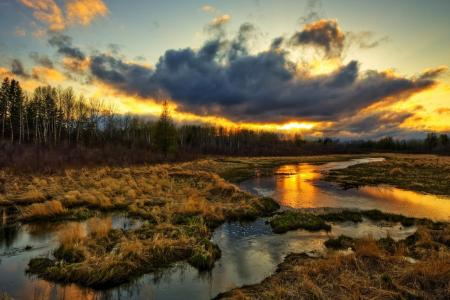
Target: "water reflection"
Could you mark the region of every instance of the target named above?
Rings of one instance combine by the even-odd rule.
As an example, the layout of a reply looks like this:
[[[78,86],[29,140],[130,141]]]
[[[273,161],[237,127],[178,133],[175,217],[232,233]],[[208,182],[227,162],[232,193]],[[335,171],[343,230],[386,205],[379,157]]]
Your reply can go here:
[[[450,198],[444,196],[428,195],[387,186],[367,187],[362,187],[358,189],[342,190],[334,185],[320,180],[323,171],[347,167],[351,165],[364,162],[378,161],[381,159],[358,159],[347,162],[335,162],[317,166],[308,164],[290,165],[281,167],[276,171],[277,176],[251,179],[242,183],[241,187],[248,191],[275,198],[281,205],[297,208],[326,207],[344,207],[366,209],[378,209],[389,212],[403,214],[416,217],[425,217],[440,220],[450,220]]]

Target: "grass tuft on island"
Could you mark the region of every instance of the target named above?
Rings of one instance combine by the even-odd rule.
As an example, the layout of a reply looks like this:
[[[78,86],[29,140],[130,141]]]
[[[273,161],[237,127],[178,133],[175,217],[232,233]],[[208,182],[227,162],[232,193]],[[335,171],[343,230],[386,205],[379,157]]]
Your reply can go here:
[[[299,229],[304,229],[310,231],[321,231],[319,230],[331,231],[331,226],[324,221],[321,217],[313,214],[307,213],[298,212],[289,210],[290,211],[285,211],[276,215],[270,220],[270,224],[272,229],[275,233],[284,233],[288,231]]]
[[[339,249],[349,246],[354,249],[353,253],[346,255],[330,253],[327,257],[317,258],[312,258],[304,254],[291,254],[286,257],[275,273],[258,284],[238,288],[220,295],[217,299],[450,299],[450,224],[428,225],[420,225],[416,233],[406,239],[397,242],[390,238],[386,238],[376,241],[371,238],[354,239],[342,236],[327,243],[329,247]]]

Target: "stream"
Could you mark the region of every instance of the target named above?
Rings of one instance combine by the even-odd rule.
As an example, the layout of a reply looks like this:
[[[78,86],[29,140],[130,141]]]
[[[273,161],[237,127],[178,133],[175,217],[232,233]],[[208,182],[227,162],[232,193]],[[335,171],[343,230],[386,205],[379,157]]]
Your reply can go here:
[[[239,286],[257,283],[272,274],[288,253],[295,252],[305,252],[315,255],[325,251],[323,242],[331,236],[343,234],[356,238],[371,235],[375,238],[390,236],[396,240],[405,238],[415,231],[415,227],[403,228],[400,224],[386,225],[366,220],[360,223],[347,222],[333,225],[331,232],[310,232],[302,230],[291,231],[284,234],[273,234],[264,217],[249,223],[227,222],[215,230],[212,239],[222,250],[222,255],[210,272],[200,272],[186,263],[179,263],[161,273],[144,275],[132,283],[104,291],[96,291],[73,285],[62,285],[35,278],[26,274],[25,270],[30,259],[51,252],[57,245],[57,233],[71,222],[52,224],[12,224],[4,217],[0,226],[0,293],[5,292],[16,299],[210,299],[220,293]],[[426,217],[438,220],[450,220],[450,198],[424,194],[384,186],[342,190],[333,184],[321,181],[321,173],[331,169],[345,168],[352,165],[382,160],[381,158],[367,158],[319,165],[304,164],[286,165],[278,168],[274,176],[249,179],[240,184],[241,189],[263,196],[270,196],[277,200],[283,208],[290,207],[297,208],[342,207],[366,209],[376,208],[384,211],[398,213],[418,217]],[[129,229],[140,225],[139,221],[130,220],[119,214],[102,217],[111,219],[113,228]],[[82,226],[86,227],[89,221],[81,221]]]

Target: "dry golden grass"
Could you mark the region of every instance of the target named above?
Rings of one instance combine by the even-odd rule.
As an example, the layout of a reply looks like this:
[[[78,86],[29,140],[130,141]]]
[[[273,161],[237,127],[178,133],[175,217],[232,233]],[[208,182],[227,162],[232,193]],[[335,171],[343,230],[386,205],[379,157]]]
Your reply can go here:
[[[89,220],[88,220],[87,224],[90,234],[95,238],[102,238],[106,237],[112,228],[112,221],[111,217],[103,218],[103,219],[95,217]]]
[[[80,224],[78,223],[72,223],[65,226],[59,231],[58,232],[58,239],[60,243],[60,245],[66,248],[71,248],[77,246],[83,241],[86,236],[86,231],[84,227]]]
[[[303,254],[290,254],[279,267],[276,273],[259,284],[236,289],[222,295],[218,298],[231,299],[431,299],[450,299],[450,250],[445,244],[439,243],[439,235],[433,235],[432,233],[447,231],[450,226],[448,223],[444,229],[421,228],[433,236],[433,242],[440,245],[439,249],[431,249],[432,254],[416,263],[412,263],[405,259],[404,254],[392,253],[370,238],[362,239],[357,241],[354,253],[349,255],[333,255],[326,258],[312,259]],[[407,247],[408,255],[414,254],[419,244],[413,244],[407,240],[398,242],[396,246]]]
[[[66,215],[68,212],[59,201],[55,200],[51,200],[53,201],[49,201],[42,203],[35,203],[28,206],[22,209],[21,214],[21,219],[24,220],[42,219],[47,218],[58,217],[62,215]]]

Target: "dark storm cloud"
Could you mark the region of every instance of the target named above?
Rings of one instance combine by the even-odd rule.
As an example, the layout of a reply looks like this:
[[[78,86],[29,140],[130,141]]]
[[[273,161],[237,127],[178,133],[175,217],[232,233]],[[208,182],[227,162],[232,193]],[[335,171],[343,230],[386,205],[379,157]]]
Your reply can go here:
[[[345,45],[345,33],[340,28],[338,24],[335,20],[330,20],[322,19],[312,23],[306,24],[302,31],[297,32],[291,37],[290,42],[292,46],[303,46],[307,45],[322,48],[328,57],[338,57],[340,56]]]
[[[30,53],[30,57],[36,64],[49,68],[53,68],[54,66],[53,62],[52,62],[48,56],[44,55],[40,55],[36,52],[32,52]]]
[[[350,117],[346,119],[339,120],[331,129],[327,129],[322,132],[326,135],[337,137],[348,137],[349,134],[355,133],[366,138],[375,139],[381,138],[387,136],[405,137],[412,138],[417,136],[417,132],[413,132],[407,129],[400,128],[399,126],[408,119],[415,117],[414,111],[418,110],[422,108],[416,107],[413,111],[403,112],[395,112],[389,111],[373,112],[362,116]]]
[[[25,77],[29,77],[29,75],[25,70],[22,63],[19,59],[13,59],[11,62],[11,72],[15,75]]]
[[[434,81],[420,79],[394,78],[376,71],[360,72],[358,63],[354,60],[331,74],[315,77],[298,77],[294,64],[287,60],[284,53],[268,51],[253,55],[242,55],[225,64],[219,62],[215,59],[219,52],[220,43],[208,42],[198,52],[191,49],[169,50],[162,56],[154,69],[135,64],[124,63],[121,59],[106,55],[99,55],[92,58],[91,71],[95,78],[109,84],[119,90],[143,97],[154,97],[163,92],[176,101],[182,110],[200,114],[218,114],[236,121],[284,121],[295,118],[314,120],[332,120],[340,116],[352,114],[387,97],[400,97],[430,87]]]
[[[254,27],[250,24],[243,24],[234,38],[226,40],[222,26],[215,26],[213,36],[198,51],[190,48],[165,51],[154,68],[126,62],[120,56],[112,54],[96,54],[90,58],[90,72],[93,78],[105,83],[122,92],[146,98],[157,98],[163,95],[169,97],[178,104],[178,110],[185,111],[201,115],[217,115],[226,117],[234,121],[267,122],[281,122],[296,119],[315,121],[330,121],[355,115],[360,110],[388,98],[392,101],[402,99],[412,94],[430,87],[435,83],[433,79],[438,71],[430,71],[414,78],[396,77],[375,70],[361,72],[358,61],[352,61],[332,73],[318,76],[310,76],[298,71],[296,64],[289,60],[289,51],[283,38],[276,38],[268,50],[255,54],[250,54],[247,47],[248,40],[254,33]],[[340,55],[345,37],[335,21],[322,20],[306,25],[303,31],[294,35],[296,43],[313,44],[326,50],[328,54],[334,53]],[[355,128],[364,124],[353,124]]]
[[[411,112],[403,112],[399,113],[391,112],[381,112],[379,113],[372,114],[366,117],[349,123],[344,125],[344,129],[348,131],[365,133],[381,131],[388,129],[396,128],[406,120],[415,114]]]
[[[85,54],[78,48],[73,46],[72,43],[72,38],[66,35],[62,34],[53,34],[48,41],[50,45],[56,48],[58,53],[66,57],[67,57],[79,60],[84,60],[85,58]]]

